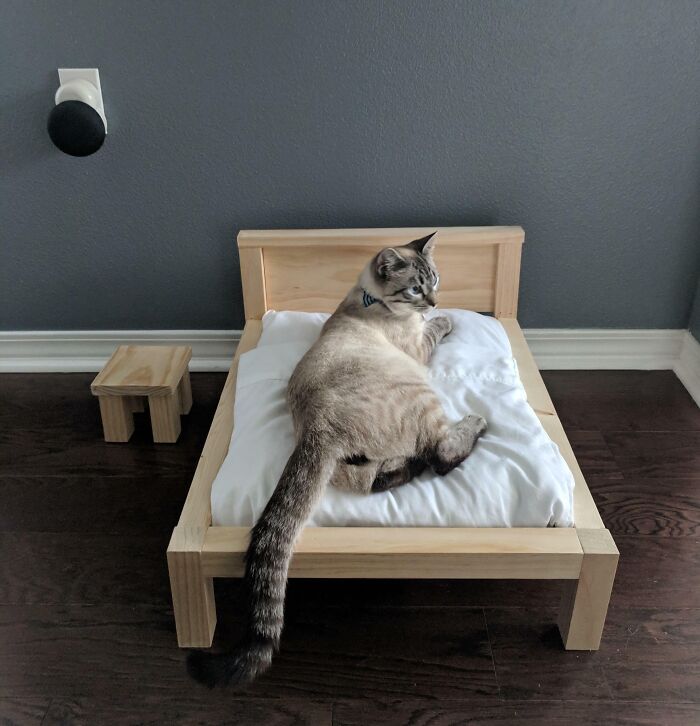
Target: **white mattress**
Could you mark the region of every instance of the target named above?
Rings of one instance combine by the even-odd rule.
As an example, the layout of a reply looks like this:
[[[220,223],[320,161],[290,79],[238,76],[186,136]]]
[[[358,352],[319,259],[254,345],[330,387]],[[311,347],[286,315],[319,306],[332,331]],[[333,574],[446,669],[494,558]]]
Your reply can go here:
[[[360,495],[329,488],[307,524],[314,526],[455,526],[476,527],[573,526],[573,478],[556,445],[551,441],[528,403],[505,331],[496,319],[463,310],[445,310],[454,323],[454,331],[439,344],[429,366],[429,378],[451,419],[456,421],[470,411],[482,415],[490,426],[469,457],[447,476],[439,477],[429,469],[408,484],[382,493]],[[241,356],[238,372],[234,415],[235,423],[229,452],[213,484],[211,499],[214,526],[245,526],[254,524],[274,489],[294,445],[293,423],[286,401],[286,386],[294,367],[319,334],[327,314],[270,311],[263,318],[263,332],[257,348]]]

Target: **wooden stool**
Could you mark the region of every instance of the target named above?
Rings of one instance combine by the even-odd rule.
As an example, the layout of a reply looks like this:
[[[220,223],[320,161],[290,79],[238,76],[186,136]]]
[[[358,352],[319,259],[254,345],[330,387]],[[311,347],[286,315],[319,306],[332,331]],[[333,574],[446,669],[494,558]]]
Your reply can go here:
[[[91,385],[92,394],[99,398],[105,442],[127,442],[134,429],[133,412],[144,410],[142,396],[148,397],[153,436],[153,440],[158,443],[175,443],[181,431],[180,414],[188,414],[193,404],[188,366],[191,356],[191,348],[187,346],[142,346],[131,345],[118,347]]]

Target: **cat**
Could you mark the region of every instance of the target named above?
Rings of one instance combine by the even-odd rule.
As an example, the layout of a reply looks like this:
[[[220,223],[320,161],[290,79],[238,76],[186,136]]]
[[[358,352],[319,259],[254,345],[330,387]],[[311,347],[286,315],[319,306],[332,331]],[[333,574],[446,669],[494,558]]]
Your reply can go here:
[[[441,314],[426,321],[422,315],[436,306],[439,276],[432,257],[435,233],[401,246],[384,248],[363,269],[358,281],[324,325],[320,337],[299,362],[288,383],[288,397],[296,433],[296,446],[266,507],[253,528],[246,557],[245,582],[249,608],[247,635],[237,649],[230,653],[214,655],[200,650],[189,655],[188,668],[193,678],[208,685],[248,682],[267,669],[280,642],[288,567],[296,539],[328,484],[364,494],[386,490],[406,483],[429,466],[439,475],[447,474],[468,456],[487,425],[481,416],[469,415],[451,424],[426,377],[426,365],[439,342],[452,331],[451,319]]]

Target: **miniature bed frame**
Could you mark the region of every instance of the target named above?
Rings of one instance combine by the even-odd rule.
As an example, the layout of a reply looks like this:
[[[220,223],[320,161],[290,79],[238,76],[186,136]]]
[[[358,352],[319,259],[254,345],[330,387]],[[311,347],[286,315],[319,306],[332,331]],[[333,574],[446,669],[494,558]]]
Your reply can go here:
[[[289,571],[289,577],[328,578],[566,579],[558,622],[566,650],[598,650],[619,556],[610,532],[605,528],[516,318],[523,230],[519,227],[440,227],[435,256],[441,275],[440,307],[462,308],[491,313],[501,321],[508,335],[529,402],[574,474],[575,528],[412,528],[370,527],[306,528],[297,544]],[[234,423],[234,400],[239,356],[256,346],[262,330],[261,318],[268,309],[332,312],[355,280],[369,257],[383,247],[403,244],[435,230],[430,228],[240,231],[238,243],[246,322],[202,453],[179,520],[168,546],[167,557],[179,647],[210,647],[216,623],[213,577],[242,577],[249,528],[211,526],[210,494],[212,483],[226,455]]]

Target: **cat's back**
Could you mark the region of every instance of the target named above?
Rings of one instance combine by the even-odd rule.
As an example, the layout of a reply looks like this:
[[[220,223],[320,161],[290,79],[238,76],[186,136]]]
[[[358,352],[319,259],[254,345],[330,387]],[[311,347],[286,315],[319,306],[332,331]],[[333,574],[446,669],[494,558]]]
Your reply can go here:
[[[331,387],[347,390],[355,386],[364,386],[397,377],[424,377],[424,367],[392,342],[391,338],[394,333],[379,321],[367,320],[355,315],[333,315],[325,325],[321,335],[298,364],[290,380],[290,390],[303,388],[306,396],[317,390],[325,390]]]

